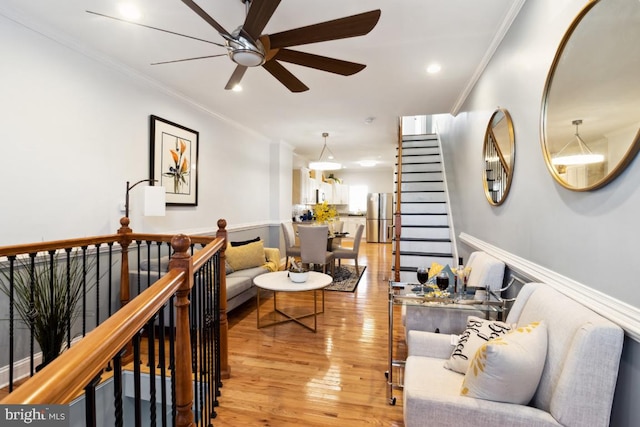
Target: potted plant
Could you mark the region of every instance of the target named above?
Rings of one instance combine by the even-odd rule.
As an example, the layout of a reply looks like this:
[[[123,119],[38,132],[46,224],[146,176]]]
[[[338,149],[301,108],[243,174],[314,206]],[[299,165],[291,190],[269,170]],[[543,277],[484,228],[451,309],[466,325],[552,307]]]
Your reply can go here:
[[[298,283],[302,283],[306,282],[309,273],[307,268],[303,267],[301,263],[296,262],[294,258],[290,257],[291,263],[288,272],[288,276],[292,282]]]
[[[38,260],[34,255],[27,258],[16,258],[11,270],[8,262],[0,263],[0,290],[10,298],[13,292],[14,308],[22,320],[31,330],[42,352],[42,363],[40,369],[49,363],[60,354],[68,337],[69,330],[74,321],[78,317],[77,306],[84,294],[93,287],[86,282],[89,272],[95,263],[95,257],[89,259],[71,254],[56,253]]]

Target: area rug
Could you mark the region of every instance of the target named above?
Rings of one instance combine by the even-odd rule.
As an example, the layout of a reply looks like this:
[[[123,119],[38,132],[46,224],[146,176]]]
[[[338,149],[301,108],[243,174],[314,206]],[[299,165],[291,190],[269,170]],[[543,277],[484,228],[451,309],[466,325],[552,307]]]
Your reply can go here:
[[[360,275],[356,274],[355,266],[349,265],[341,265],[340,267],[336,267],[335,269],[333,282],[324,289],[326,290],[348,292],[354,292],[367,266],[359,266]]]

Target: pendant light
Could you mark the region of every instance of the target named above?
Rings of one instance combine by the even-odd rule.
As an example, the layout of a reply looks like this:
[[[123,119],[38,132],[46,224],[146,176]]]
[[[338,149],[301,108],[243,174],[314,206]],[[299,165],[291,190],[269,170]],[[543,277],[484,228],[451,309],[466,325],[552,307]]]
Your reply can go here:
[[[582,120],[578,119],[571,122],[576,127],[575,134],[575,138],[571,140],[552,158],[551,163],[554,165],[562,165],[566,166],[575,165],[582,165],[600,163],[604,161],[604,155],[600,154],[596,154],[591,151],[586,144],[583,139],[579,136],[578,127],[582,122]],[[577,145],[577,150],[573,149],[568,153],[562,154],[568,147],[573,145]]]
[[[318,160],[313,162],[310,162],[309,167],[310,169],[323,171],[326,170],[334,170],[341,169],[342,165],[339,163],[334,161],[334,155],[328,147],[326,142],[326,138],[330,135],[326,132],[323,132],[322,135],[324,139],[324,144]],[[327,154],[326,158],[322,158],[326,151]]]

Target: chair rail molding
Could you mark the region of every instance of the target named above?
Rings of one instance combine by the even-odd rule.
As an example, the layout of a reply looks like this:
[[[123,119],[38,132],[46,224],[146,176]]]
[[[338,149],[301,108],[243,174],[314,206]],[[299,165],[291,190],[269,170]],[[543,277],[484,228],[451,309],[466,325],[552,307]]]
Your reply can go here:
[[[501,260],[512,270],[534,281],[555,285],[558,291],[577,301],[623,328],[626,334],[636,342],[640,342],[640,309],[628,304],[549,269],[534,263],[465,233],[460,233],[460,241],[472,248],[484,251]]]

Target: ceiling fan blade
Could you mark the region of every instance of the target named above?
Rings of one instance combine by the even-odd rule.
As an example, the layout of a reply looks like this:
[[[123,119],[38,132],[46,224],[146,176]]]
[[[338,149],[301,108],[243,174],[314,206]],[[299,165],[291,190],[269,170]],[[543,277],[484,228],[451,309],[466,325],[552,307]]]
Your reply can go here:
[[[149,65],[159,65],[173,63],[189,61],[195,60],[212,58],[214,57],[227,56],[227,54],[218,54],[214,55],[211,55],[196,57],[187,58],[174,60],[166,61],[152,63]]]
[[[229,37],[230,39],[231,35],[208,14],[193,1],[191,0],[182,0],[185,4],[203,19],[208,23],[225,38]]]
[[[235,69],[230,78],[226,86],[225,87],[226,90],[232,90],[235,86],[239,84],[248,67],[240,65],[238,65]]]
[[[301,45],[364,35],[371,31],[377,23],[380,17],[381,10],[374,10],[368,12],[311,25],[269,35],[272,49]]]
[[[163,29],[139,23],[116,17],[107,15],[92,11],[86,10],[87,13],[102,17],[103,17],[130,24],[142,27],[159,31],[195,40],[207,43],[222,47],[227,47],[223,44],[219,43],[195,37]]]
[[[245,22],[242,27],[246,34],[250,36],[254,42],[258,38],[275,11],[279,5],[281,0],[252,0]]]
[[[354,74],[364,69],[367,65],[341,60],[314,54],[286,49],[280,49],[273,58],[277,60],[325,71],[346,76]]]
[[[303,92],[309,89],[309,88],[285,68],[281,64],[273,60],[271,60],[266,62],[262,65],[267,71],[284,85],[292,92]]]

